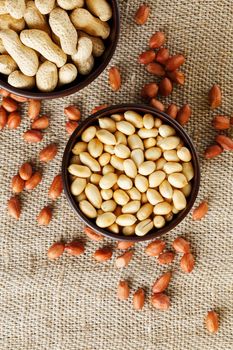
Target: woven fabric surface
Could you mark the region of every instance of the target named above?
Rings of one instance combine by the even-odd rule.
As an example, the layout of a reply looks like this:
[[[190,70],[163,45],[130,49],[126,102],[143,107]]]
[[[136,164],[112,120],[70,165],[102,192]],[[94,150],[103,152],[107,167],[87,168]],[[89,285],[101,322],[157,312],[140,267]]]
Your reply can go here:
[[[1,212],[0,227],[0,350],[138,350],[142,348],[146,350],[233,350],[232,320],[233,316],[233,281],[232,277],[233,257],[233,225],[232,206],[233,160],[231,152],[225,152],[214,160],[206,161],[202,156],[204,149],[214,141],[215,132],[211,126],[211,119],[216,113],[231,115],[233,111],[233,62],[232,58],[233,44],[232,0],[212,1],[162,0],[150,1],[151,13],[148,22],[143,26],[137,26],[132,18],[141,1],[136,0],[120,0],[119,4],[121,13],[121,37],[115,54],[110,64],[119,66],[123,79],[121,91],[114,93],[109,88],[107,70],[88,87],[79,93],[63,99],[44,101],[42,112],[51,116],[51,124],[41,143],[29,145],[22,140],[22,133],[29,128],[29,121],[26,115],[26,104],[22,105],[23,120],[19,129],[12,131],[6,129],[0,133],[0,208]],[[163,237],[169,245],[178,234],[186,237],[191,243],[196,262],[195,270],[190,274],[183,274],[178,267],[179,255],[172,267],[175,272],[168,290],[172,306],[167,312],[155,311],[149,301],[152,282],[168,267],[159,266],[153,258],[149,258],[144,252],[146,242],[135,245],[135,256],[127,269],[117,270],[114,266],[114,259],[120,252],[115,252],[112,260],[103,264],[96,264],[92,257],[94,250],[104,245],[115,245],[111,240],[93,244],[83,233],[83,225],[70,208],[63,193],[53,206],[53,219],[48,227],[38,227],[35,218],[45,205],[50,204],[47,194],[49,186],[54,176],[60,172],[62,154],[68,138],[64,125],[63,108],[69,104],[77,104],[82,109],[82,119],[86,118],[94,106],[104,103],[141,102],[140,93],[142,85],[154,79],[137,62],[137,55],[147,48],[149,35],[158,30],[166,31],[167,45],[172,53],[183,53],[187,59],[183,69],[187,76],[185,86],[176,88],[165,104],[172,101],[180,106],[188,102],[193,108],[192,118],[185,128],[193,139],[200,155],[202,179],[197,203],[204,199],[208,200],[210,209],[206,218],[199,222],[193,222],[190,215],[175,229]],[[43,169],[43,181],[33,192],[22,192],[22,214],[18,223],[7,215],[6,204],[11,195],[10,181],[24,161],[31,161],[37,169]],[[56,261],[47,261],[47,249],[52,243],[61,239],[68,241],[75,238],[84,240],[86,248],[85,254],[78,258],[64,256]],[[210,111],[207,101],[207,92],[214,82],[220,84],[223,92],[223,103],[217,112]],[[51,142],[59,144],[59,153],[52,162],[42,167],[37,158],[39,150]],[[204,327],[204,317],[209,309],[215,309],[220,314],[220,331],[215,335],[210,335]],[[121,302],[116,299],[116,288],[120,279],[129,279],[132,292],[128,301]],[[146,288],[146,301],[144,309],[138,313],[132,309],[132,294],[139,287]]]

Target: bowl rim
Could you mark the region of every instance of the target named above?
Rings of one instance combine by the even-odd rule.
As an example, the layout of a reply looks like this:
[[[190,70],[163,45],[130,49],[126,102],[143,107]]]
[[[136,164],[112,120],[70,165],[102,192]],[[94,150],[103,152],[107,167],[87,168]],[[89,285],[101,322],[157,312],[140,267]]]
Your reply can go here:
[[[75,86],[72,86],[60,91],[44,92],[33,92],[29,90],[25,90],[13,87],[9,84],[1,79],[0,80],[0,88],[4,89],[13,94],[31,99],[40,100],[62,98],[75,93],[78,92],[92,83],[105,69],[111,60],[116,50],[117,45],[119,40],[120,30],[120,14],[119,5],[117,0],[111,0],[113,9],[113,15],[115,22],[115,32],[114,39],[111,43],[108,56],[101,62],[97,68],[93,70],[90,74],[88,74],[85,80],[77,83]],[[101,59],[101,55],[99,58]]]
[[[91,115],[82,122],[80,124],[73,133],[68,141],[63,154],[62,165],[62,176],[64,191],[67,199],[70,205],[81,220],[95,231],[107,237],[117,240],[137,242],[151,240],[171,231],[173,229],[187,216],[193,206],[198,194],[200,183],[200,165],[198,155],[195,147],[189,135],[179,123],[168,115],[167,114],[147,105],[134,103],[123,103],[125,104],[114,105],[106,108]],[[68,171],[69,161],[72,154],[71,150],[76,142],[81,132],[89,126],[93,125],[96,120],[107,115],[126,111],[127,110],[133,110],[140,113],[151,113],[156,117],[160,118],[167,122],[169,125],[174,126],[179,135],[188,147],[192,155],[192,160],[194,171],[194,177],[192,180],[193,184],[191,193],[185,209],[177,216],[162,228],[160,229],[152,229],[149,233],[144,236],[138,236],[134,235],[130,236],[119,235],[106,230],[97,226],[92,220],[88,218],[82,213],[72,195],[69,186],[69,175]]]

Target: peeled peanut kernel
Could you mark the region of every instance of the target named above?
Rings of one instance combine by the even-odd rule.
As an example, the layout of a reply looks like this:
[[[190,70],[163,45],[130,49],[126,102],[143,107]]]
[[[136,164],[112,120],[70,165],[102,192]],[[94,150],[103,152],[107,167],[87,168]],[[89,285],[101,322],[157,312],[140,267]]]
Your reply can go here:
[[[164,180],[159,186],[159,191],[162,196],[167,199],[171,199],[173,195],[173,189],[169,182],[166,180]]]
[[[160,228],[164,227],[166,223],[166,221],[163,216],[159,215],[155,216],[153,220],[154,226],[155,227],[159,229]]]
[[[146,176],[147,176],[154,172],[156,167],[155,163],[151,161],[147,161],[145,162],[144,162],[140,165],[138,170],[139,174]]]
[[[97,186],[93,184],[89,183],[88,183],[85,189],[85,193],[89,201],[95,208],[100,209],[101,207],[102,202],[102,198],[99,190]]]
[[[105,143],[104,147],[104,151],[112,155],[114,155],[115,151],[115,149],[114,145],[106,145]]]
[[[147,219],[143,221],[142,221],[136,225],[135,230],[135,234],[138,236],[143,236],[147,234],[153,227],[153,221],[149,220],[151,219]]]
[[[132,124],[136,127],[138,128],[142,128],[143,126],[143,119],[141,115],[134,111],[126,111],[124,114],[125,120],[126,120]]]
[[[117,144],[115,147],[114,152],[115,150],[115,155],[120,158],[125,159],[129,158],[130,154],[130,150],[126,145],[122,144]]]
[[[99,163],[102,167],[106,165],[110,162],[111,156],[109,153],[102,153],[100,157],[98,159]]]
[[[142,194],[141,200],[142,204],[148,203],[148,199],[146,193],[145,192],[143,193]]]
[[[176,162],[166,162],[164,165],[163,170],[164,170],[166,174],[171,174],[175,172],[182,172],[183,168],[181,164]]]
[[[130,122],[126,121],[121,121],[116,123],[117,130],[118,130],[124,134],[127,135],[131,135],[135,133],[135,129],[134,124],[133,126]]]
[[[126,236],[134,235],[135,233],[136,224],[129,226],[127,226],[122,228],[122,233]]]
[[[190,162],[192,158],[191,155],[190,150],[189,152],[188,148],[184,147],[181,147],[181,148],[177,150],[177,155],[181,161],[186,162]]]
[[[101,209],[105,212],[113,212],[116,208],[117,205],[115,201],[113,200],[109,200],[102,202],[101,207]]]
[[[115,223],[113,224],[112,225],[108,227],[108,230],[116,234],[118,234],[120,231],[119,226]]]
[[[133,134],[128,137],[128,143],[131,150],[138,149],[142,149],[143,151],[144,147],[143,143],[141,139],[137,134]]]
[[[87,142],[87,143],[92,140],[95,136],[97,131],[96,127],[92,126],[89,127],[83,131],[82,135],[81,136],[82,141]]]
[[[99,118],[99,125],[101,129],[105,129],[111,132],[112,133],[114,133],[116,130],[116,124],[114,120],[110,118],[106,117],[102,117],[104,118]]]
[[[115,114],[111,115],[111,118],[116,122],[123,120],[124,120],[124,118],[123,114]]]
[[[127,203],[127,204],[122,207],[122,213],[125,214],[130,214],[137,213],[140,208],[140,206],[141,204],[139,200],[134,200]]]
[[[164,216],[166,221],[169,222],[173,219],[173,215],[174,216],[172,212],[169,213]]]
[[[185,196],[180,190],[174,189],[173,195],[172,200],[173,198],[173,202],[175,209],[179,210],[179,211],[184,209],[186,207],[187,203]]]
[[[87,146],[88,151],[93,158],[97,158],[100,157],[103,151],[104,146],[103,145],[97,138],[92,139],[88,144],[88,148]]]
[[[129,199],[129,197],[126,192],[120,189],[116,190],[113,194],[113,198],[117,204],[123,206],[128,203]]]
[[[162,143],[164,139],[162,136],[158,135],[156,141],[157,142],[157,146],[160,146],[161,142]]]
[[[156,170],[163,170],[163,168],[167,161],[163,158],[158,159],[155,163],[156,165]]]
[[[105,175],[109,173],[113,173],[115,169],[114,168],[112,165],[108,164],[102,168],[102,174]]]
[[[163,170],[159,170],[157,171],[156,171],[149,175],[149,187],[154,188],[159,186],[164,180],[166,176],[165,172],[161,171]]]
[[[137,219],[134,215],[130,214],[123,214],[119,216],[118,216],[116,220],[116,223],[121,226],[130,226],[134,224],[137,220]]]
[[[124,160],[114,155],[112,155],[110,161],[111,165],[116,169],[120,171],[124,171]]]
[[[137,168],[133,160],[131,159],[126,159],[123,163],[124,170],[126,175],[131,178],[135,178],[137,174]]]
[[[139,137],[141,137],[143,139],[154,137],[156,137],[158,134],[158,130],[159,129],[155,128],[150,129],[142,128],[140,129],[139,129],[138,133]]]
[[[96,133],[97,138],[103,143],[107,145],[114,145],[116,144],[116,140],[114,135],[107,130],[103,129],[99,130]]]
[[[153,211],[155,215],[165,215],[170,213],[172,209],[171,205],[167,202],[164,201],[164,202],[159,203],[154,206],[154,210]]]
[[[135,201],[134,200],[140,201],[141,199],[141,194],[139,190],[135,187],[132,187],[131,189],[127,191],[127,192],[131,199],[131,200]]]
[[[87,198],[85,194],[85,192],[82,192],[81,194],[75,197],[78,202],[88,199]]]
[[[142,193],[146,192],[149,186],[148,179],[145,177],[139,174],[137,176],[136,174],[135,181],[135,187]]]
[[[180,142],[180,138],[176,136],[171,136],[164,138],[165,139],[161,142],[160,146],[164,151],[167,150],[172,150],[176,148],[179,144]]]
[[[82,141],[78,142],[77,142],[72,150],[72,153],[76,155],[78,155],[82,152],[85,152],[87,150],[88,144],[85,142],[80,142]]]
[[[121,175],[120,175],[117,181],[118,186],[122,189],[127,190],[131,189],[133,187],[133,183],[131,179],[125,175],[123,174]]]
[[[164,125],[166,124],[162,125],[159,128],[159,135],[165,138],[169,136],[172,136],[176,134],[176,132],[174,128],[168,125]]]
[[[194,171],[193,166],[191,162],[185,162],[187,163],[183,163],[183,169],[182,171],[185,176],[188,182],[189,181],[194,177]]]
[[[144,128],[148,129],[152,129],[154,126],[154,119],[153,115],[149,114],[145,114],[143,117],[143,124]]]
[[[148,148],[145,152],[145,157],[147,160],[151,160],[155,161],[159,159],[161,157],[162,153],[161,149],[158,147],[150,147],[152,148]]]
[[[108,173],[102,177],[99,183],[99,185],[101,189],[111,189],[115,183],[116,183],[118,178],[116,174],[114,173]]]
[[[153,206],[149,203],[144,204],[142,207],[141,207],[137,213],[137,216],[138,220],[142,221],[146,219],[151,215],[153,211]]]
[[[176,209],[173,205],[172,209],[172,213],[175,214],[176,214],[180,211],[177,209]]]
[[[92,157],[88,152],[81,152],[79,156],[82,163],[83,164],[88,166],[93,172],[97,172],[101,170],[101,168],[97,160]]]
[[[163,201],[163,198],[157,190],[149,188],[146,193],[148,201],[150,204],[155,205]]]
[[[191,184],[189,182],[187,185],[182,188],[181,189],[182,193],[184,194],[186,198],[190,195],[192,188]]]
[[[83,200],[79,202],[79,206],[81,211],[89,218],[96,218],[97,216],[97,212],[93,205],[90,202],[86,200]]]
[[[71,164],[68,168],[69,173],[72,175],[83,178],[87,178],[91,176],[91,170],[86,166],[75,164]]]
[[[105,212],[107,213],[104,213],[97,217],[96,222],[97,226],[102,227],[100,228],[105,228],[110,226],[116,221],[116,217],[113,213],[109,212]]]
[[[71,192],[74,196],[78,196],[79,195],[83,192],[85,188],[87,183],[86,179],[80,178],[79,177],[77,178],[72,182],[71,187]]]
[[[133,160],[137,167],[139,167],[144,161],[144,153],[142,149],[134,149],[131,153],[131,159]]]
[[[181,149],[184,145],[184,142],[181,140],[177,147],[176,146],[177,151]]]
[[[111,199],[113,197],[113,193],[112,189],[108,189],[104,190],[102,189],[100,192],[103,199],[104,200],[106,201]]]
[[[162,124],[162,123],[161,119],[157,118],[154,119],[154,124],[155,128],[159,128]]]
[[[179,162],[180,160],[177,154],[177,151],[175,150],[166,150],[168,151],[164,151],[163,156],[164,157],[166,161],[173,162]]]
[[[97,212],[97,216],[101,215],[105,212],[101,209],[98,209]]]
[[[168,180],[171,185],[176,188],[182,188],[187,185],[188,182],[187,181],[186,177],[181,173],[173,173],[168,176]]]
[[[116,139],[116,145],[120,144],[127,145],[127,138],[123,133],[118,130],[114,133],[114,135]]]
[[[154,138],[147,138],[149,139],[144,139],[143,143],[145,148],[146,149],[154,147],[156,144],[156,139]]]
[[[90,178],[91,183],[96,184],[94,185],[99,185],[99,183],[102,177],[100,174],[92,174]]]

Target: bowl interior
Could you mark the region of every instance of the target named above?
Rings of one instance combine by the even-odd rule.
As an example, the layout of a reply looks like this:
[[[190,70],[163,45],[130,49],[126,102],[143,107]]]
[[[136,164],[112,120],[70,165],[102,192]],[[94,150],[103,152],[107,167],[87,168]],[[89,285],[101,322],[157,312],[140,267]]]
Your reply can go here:
[[[173,119],[164,113],[157,110],[151,107],[137,104],[123,104],[125,105],[113,106],[105,109],[87,118],[73,133],[68,142],[64,153],[62,167],[62,173],[65,193],[69,202],[82,221],[99,233],[117,240],[136,241],[140,241],[149,240],[159,236],[171,230],[183,220],[193,206],[198,193],[200,182],[200,168],[197,153],[191,139],[182,127]],[[164,121],[165,123],[174,127],[177,133],[181,138],[189,149],[192,155],[192,160],[194,171],[194,177],[191,181],[192,185],[192,189],[187,201],[187,205],[185,209],[174,216],[174,218],[161,229],[152,229],[147,235],[140,237],[135,235],[129,236],[125,236],[122,234],[115,234],[105,229],[99,228],[94,221],[86,217],[81,211],[70,190],[70,183],[68,169],[72,155],[72,149],[78,140],[80,140],[80,136],[85,129],[91,125],[97,125],[99,118],[113,114],[122,113],[128,110],[134,110],[141,114],[150,113]]]
[[[40,91],[36,88],[30,90],[26,90],[15,88],[8,84],[6,75],[0,74],[0,87],[11,92],[11,93],[29,98],[38,99],[49,99],[63,97],[74,93],[82,89],[88,85],[101,74],[101,73],[106,67],[110,61],[115,51],[117,44],[120,30],[119,11],[117,0],[108,0],[112,7],[113,15],[109,23],[111,30],[109,37],[105,41],[104,39],[106,49],[101,57],[95,57],[95,64],[93,70],[87,76],[83,76],[79,75],[72,83],[59,87],[57,87],[55,91],[46,93]]]

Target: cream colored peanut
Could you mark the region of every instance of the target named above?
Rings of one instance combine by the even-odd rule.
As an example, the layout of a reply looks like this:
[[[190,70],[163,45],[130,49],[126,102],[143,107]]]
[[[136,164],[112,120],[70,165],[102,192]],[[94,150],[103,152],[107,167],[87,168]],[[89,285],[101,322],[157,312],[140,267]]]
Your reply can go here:
[[[166,162],[164,165],[163,170],[167,173],[165,174],[170,174],[176,172],[182,172],[183,168],[181,164],[176,162]]]
[[[102,227],[100,228],[105,228],[110,226],[116,221],[116,217],[113,213],[109,212],[107,212],[97,217],[96,222],[97,226]]]
[[[117,130],[114,134],[116,139],[116,143],[117,145],[120,144],[127,145],[127,139],[125,135],[119,131]]]
[[[119,226],[115,223],[113,224],[112,225],[108,227],[108,230],[114,233],[118,234],[120,231]]]
[[[181,173],[173,173],[168,176],[168,180],[171,185],[176,188],[182,188],[187,185],[188,182],[185,176]]]
[[[108,145],[104,144],[104,151],[110,154],[110,155],[114,155],[115,153],[114,149],[116,148],[112,145]]]
[[[143,162],[139,167],[138,170],[139,174],[146,176],[147,176],[154,172],[156,167],[155,163],[151,161],[147,161]]]
[[[103,146],[102,142],[99,141],[99,139],[95,138],[91,140],[88,144],[88,151],[92,157],[96,158],[100,157],[103,151]]]
[[[152,214],[153,210],[153,205],[149,204],[151,203],[147,203],[145,204],[141,207],[137,213],[137,216],[138,220],[142,221],[146,219]]]
[[[144,128],[148,129],[152,129],[154,126],[154,119],[153,115],[149,114],[145,114],[143,117],[143,124]]]
[[[95,208],[100,209],[102,204],[102,198],[99,190],[97,186],[93,184],[89,183],[86,185],[85,192],[85,193],[89,201]]]
[[[89,127],[85,130],[84,131],[81,136],[82,141],[86,142],[87,143],[91,141],[96,135],[97,129],[95,128],[97,127],[91,126]]]
[[[89,218],[96,218],[97,216],[97,212],[93,205],[90,202],[86,200],[83,200],[79,202],[79,206],[81,211]]]
[[[26,8],[25,0],[6,0],[5,5],[5,9],[6,7],[7,11],[13,18],[18,19],[19,19],[23,18]]]
[[[58,83],[58,72],[56,64],[53,63],[49,61],[45,61],[45,62],[41,64],[37,72],[36,77],[36,84],[39,90],[43,92],[49,92],[53,91],[56,87]]]
[[[66,64],[62,67],[59,70],[59,86],[66,85],[64,84],[69,84],[74,81],[77,77],[78,73],[76,66],[73,64],[69,63],[67,64]]]
[[[168,222],[172,221],[172,220],[174,216],[172,212],[169,213],[164,216],[166,221]]]
[[[184,162],[190,162],[192,158],[190,151],[185,147],[181,147],[181,148],[177,150],[177,155],[180,160]]]
[[[167,202],[163,201],[164,202],[159,203],[154,206],[154,210],[153,211],[155,215],[165,215],[170,213],[172,209],[171,205]]]
[[[49,23],[53,33],[59,37],[62,50],[68,55],[72,55],[76,53],[77,46],[78,40],[78,36],[77,31],[70,20],[70,19],[66,11],[62,9],[57,7],[50,12],[49,19]]]
[[[159,215],[156,215],[153,220],[154,226],[155,227],[159,229],[160,228],[164,227],[166,223],[166,222],[163,216]]]
[[[165,165],[167,161],[163,158],[158,159],[155,163],[156,163],[156,170],[163,170],[164,166]]]
[[[138,128],[142,128],[143,126],[143,119],[141,115],[134,111],[129,110],[124,113],[124,117],[126,121],[130,122],[132,124],[136,127]]]
[[[115,147],[114,152],[115,150],[115,155],[120,158],[125,159],[127,159],[130,155],[130,149],[125,145],[121,144],[117,144]]]
[[[110,28],[108,24],[95,17],[87,10],[83,8],[76,8],[71,14],[70,18],[77,30],[82,30],[87,33],[94,36],[101,37],[102,39],[106,39],[109,36],[110,32]]]
[[[80,159],[83,164],[88,166],[93,172],[97,172],[101,170],[101,168],[97,160],[92,157],[88,152],[81,152],[79,156],[80,156]]]
[[[0,14],[7,14],[8,12],[7,8],[6,7],[6,0],[0,0]]]
[[[179,162],[180,160],[177,154],[177,151],[175,150],[166,150],[168,151],[164,151],[163,155],[166,161],[171,162]]]
[[[173,189],[169,182],[166,180],[164,180],[159,186],[159,191],[162,196],[167,199],[171,199],[173,195]]]
[[[113,187],[113,185],[117,183],[117,179],[118,179],[117,175],[114,173],[108,173],[104,175],[101,179],[99,185],[101,189],[109,189]]]
[[[111,118],[116,122],[123,120],[124,120],[124,116],[121,114],[113,114],[112,113]]]
[[[18,70],[14,70],[8,77],[8,82],[10,85],[20,89],[30,89],[34,87],[36,83],[35,77],[28,76],[24,74]]]
[[[171,136],[164,138],[165,139],[161,142],[160,146],[164,151],[168,150],[172,150],[176,148],[180,142],[180,138],[176,136]]]
[[[35,5],[34,1],[28,1],[26,4],[26,9],[24,13],[24,19],[29,29],[37,29],[42,30],[50,34],[50,29],[48,24],[44,15],[42,15]]]
[[[80,38],[83,37],[85,37],[91,40],[92,42],[93,48],[92,53],[94,57],[101,57],[105,50],[105,45],[102,39],[94,36],[92,36],[82,31],[78,31],[78,34]]]
[[[129,226],[127,226],[122,228],[122,233],[126,236],[134,235],[135,233],[136,224]]]
[[[148,203],[148,199],[145,191],[144,193],[142,193],[141,201],[143,205],[144,204]]]
[[[151,160],[155,161],[159,159],[161,157],[162,153],[161,149],[158,147],[150,147],[152,148],[148,148],[145,152],[145,157],[147,160]]]
[[[4,46],[9,55],[13,58],[22,73],[29,76],[34,76],[37,72],[39,64],[38,58],[36,52],[22,44],[17,33],[15,31],[8,29],[4,30],[0,30],[0,37],[2,40]]]
[[[1,38],[0,41],[0,54],[7,54],[6,50],[5,49]]]
[[[134,200],[127,203],[127,204],[122,207],[122,213],[125,214],[130,214],[137,213],[140,208],[141,202],[140,204],[140,200]]]
[[[121,175],[120,175],[117,181],[118,186],[122,189],[127,190],[131,189],[133,187],[133,183],[131,179],[127,176],[123,174]]]
[[[130,226],[134,224],[137,220],[137,219],[134,215],[130,214],[121,214],[123,215],[119,215],[116,220],[116,223],[121,226]]]
[[[57,0],[58,5],[62,8],[66,10],[72,10],[79,7],[83,7],[84,5],[84,0]]]
[[[96,133],[97,138],[104,144],[109,145],[114,145],[116,144],[116,140],[114,135],[107,130],[103,129],[99,130]]]
[[[143,221],[142,221],[136,225],[135,230],[135,234],[138,236],[143,236],[147,234],[153,227],[153,221],[149,220],[151,219],[147,219]]]
[[[187,203],[185,196],[180,190],[175,189],[173,195],[172,200],[173,198],[173,203],[175,208],[180,211],[181,210],[182,210],[186,207]]]
[[[104,175],[110,173],[114,173],[115,170],[113,166],[109,164],[108,164],[102,168],[102,174]]]
[[[163,201],[163,197],[161,195],[157,190],[149,188],[146,193],[147,197],[148,200],[150,204],[155,205]]]
[[[102,153],[98,160],[100,165],[103,166],[107,165],[110,161],[111,157],[112,156],[108,153]]]
[[[116,125],[115,121],[108,117],[102,117],[104,118],[99,118],[99,120],[98,120],[100,128],[105,129],[112,133],[114,133],[116,130]]]
[[[45,15],[50,13],[53,9],[55,6],[55,0],[35,0],[35,4],[38,9],[41,13]]]
[[[111,165],[116,169],[120,171],[124,171],[124,159],[122,159],[114,155],[112,155],[110,161]]]
[[[101,209],[105,212],[113,212],[116,208],[117,205],[115,201],[113,200],[109,200],[102,202],[101,207]]]
[[[103,199],[104,200],[106,201],[111,199],[113,197],[113,193],[112,189],[108,189],[104,190],[102,189],[100,192]]]
[[[158,118],[155,118],[154,120],[154,124],[155,128],[159,128],[162,124],[162,120]]]
[[[175,135],[176,133],[175,129],[172,127],[168,125],[163,124],[163,125],[160,126],[158,130],[159,130],[159,135],[163,137],[164,138]]]
[[[87,183],[86,179],[82,178],[77,178],[72,182],[71,187],[71,193],[76,196],[78,196],[83,192],[85,188]]]
[[[184,194],[186,198],[189,196],[192,190],[192,187],[190,183],[187,184],[187,185],[182,188],[181,189],[182,193]]]
[[[91,13],[97,17],[102,21],[108,21],[112,16],[112,11],[111,7],[107,1],[105,0],[86,0],[86,4],[88,9]]]
[[[193,166],[191,162],[185,162],[187,163],[183,163],[183,169],[182,171],[185,176],[187,180],[187,181],[191,181],[194,176],[194,171]]]
[[[156,137],[158,134],[158,129],[154,128],[150,129],[143,128],[139,129],[138,133],[139,137],[143,139]]]
[[[67,58],[67,55],[62,51],[60,47],[53,42],[48,34],[42,30],[34,29],[31,29],[27,30],[23,30],[20,34],[20,38],[23,44],[37,51],[38,52],[49,61],[56,64],[58,68],[62,67],[66,62]]]
[[[11,74],[11,73],[17,69],[17,65],[16,63],[11,56],[7,55],[0,55],[0,73],[7,75]]]
[[[140,149],[134,149],[131,153],[131,158],[134,162],[136,165],[138,169],[139,167],[144,161],[144,152]]]
[[[128,203],[129,199],[129,197],[126,192],[120,189],[116,190],[113,194],[113,197],[116,203],[119,205],[123,206]]]
[[[91,183],[96,184],[94,185],[99,185],[99,183],[102,177],[100,174],[92,174],[90,178]]]
[[[136,187],[132,187],[131,189],[127,191],[127,192],[130,197],[132,201],[139,201],[141,200],[141,196],[142,196],[140,192]]]
[[[16,19],[11,16],[7,13],[8,14],[1,14],[0,17],[0,30],[9,29],[16,31],[14,32],[19,32],[25,28],[25,22],[23,18],[19,19]]]
[[[83,178],[87,178],[91,176],[91,172],[89,168],[86,166],[75,164],[73,164],[68,167],[69,174],[70,173],[72,175]]]
[[[149,139],[144,139],[143,143],[145,148],[146,149],[154,147],[156,144],[156,139],[154,138],[147,138]]]
[[[135,178],[137,174],[137,168],[133,160],[131,159],[126,159],[123,164],[124,170],[126,175],[131,178]]]
[[[164,180],[166,176],[165,172],[164,172],[160,170],[159,170],[149,175],[149,187],[150,187],[154,188],[159,186]]]
[[[85,192],[82,192],[80,195],[76,196],[75,197],[76,201],[80,202],[81,201],[88,199],[87,198],[85,194]]]
[[[128,136],[128,143],[131,150],[138,149],[144,150],[144,146],[142,141],[140,137],[136,134],[135,134]]]
[[[118,130],[124,134],[127,135],[131,135],[135,133],[135,127],[130,122],[124,121],[119,121],[121,122],[117,122],[116,125],[117,130]]]
[[[85,142],[79,141],[81,142],[77,142],[73,148],[72,151],[73,154],[78,155],[82,152],[85,152],[87,150],[88,146],[89,145]]]
[[[136,174],[135,181],[135,187],[142,193],[146,192],[149,186],[148,181],[148,179],[147,178],[139,174],[137,176]]]

